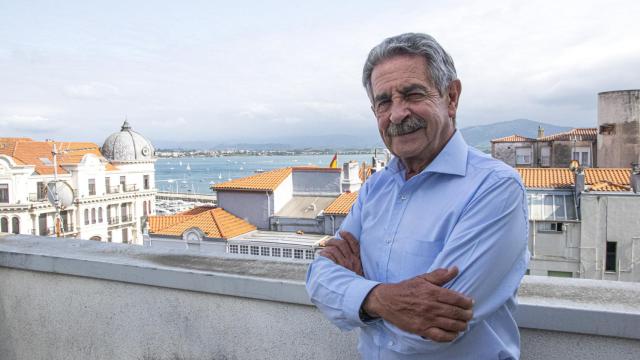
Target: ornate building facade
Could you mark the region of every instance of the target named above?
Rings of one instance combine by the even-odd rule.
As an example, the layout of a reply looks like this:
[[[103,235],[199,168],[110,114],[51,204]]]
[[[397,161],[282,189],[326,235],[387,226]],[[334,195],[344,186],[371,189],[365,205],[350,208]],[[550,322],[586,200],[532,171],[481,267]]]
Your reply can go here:
[[[39,141],[23,138],[0,138],[0,232],[49,236],[61,236],[110,242],[142,244],[142,233],[143,217],[154,214],[155,190],[154,148],[150,141],[132,129],[126,120],[119,131],[109,136],[101,147],[94,143]],[[72,195],[68,205],[56,208],[48,199],[48,186],[56,177]],[[57,212],[62,224],[56,229]]]

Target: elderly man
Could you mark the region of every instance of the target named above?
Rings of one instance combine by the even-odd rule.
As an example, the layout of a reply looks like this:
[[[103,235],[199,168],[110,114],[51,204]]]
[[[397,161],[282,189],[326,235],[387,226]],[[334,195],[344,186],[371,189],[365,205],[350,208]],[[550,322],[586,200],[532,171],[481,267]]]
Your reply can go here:
[[[363,70],[363,84],[371,101],[382,140],[395,157],[386,168],[368,179],[340,230],[311,265],[307,275],[307,289],[312,301],[335,325],[344,330],[361,329],[358,349],[365,359],[519,359],[519,331],[512,315],[516,305],[515,294],[528,263],[527,236],[528,219],[525,191],[517,173],[510,167],[468,146],[454,126],[461,88],[452,59],[430,35],[409,33],[387,39],[371,50]]]

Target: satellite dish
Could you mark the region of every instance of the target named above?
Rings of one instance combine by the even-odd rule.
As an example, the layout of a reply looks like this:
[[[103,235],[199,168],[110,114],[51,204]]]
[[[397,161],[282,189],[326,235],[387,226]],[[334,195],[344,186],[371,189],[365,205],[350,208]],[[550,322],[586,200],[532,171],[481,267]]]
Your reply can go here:
[[[69,184],[62,180],[47,182],[47,197],[49,202],[55,206],[59,206],[63,208],[70,206],[74,202],[74,197],[73,190]],[[56,196],[57,198],[57,205],[56,202]]]

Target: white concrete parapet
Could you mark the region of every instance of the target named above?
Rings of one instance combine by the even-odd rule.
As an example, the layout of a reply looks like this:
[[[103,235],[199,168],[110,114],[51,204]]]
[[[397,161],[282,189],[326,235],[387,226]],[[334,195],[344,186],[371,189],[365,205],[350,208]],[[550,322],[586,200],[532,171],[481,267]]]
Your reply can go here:
[[[356,357],[356,333],[342,333],[329,324],[309,302],[304,287],[306,264],[246,259],[231,255],[220,257],[204,256],[183,251],[162,251],[152,248],[87,241],[16,235],[0,237],[0,354],[2,359],[267,359],[344,359]],[[637,359],[640,352],[640,284],[527,276],[519,292],[520,305],[517,316],[522,332],[522,359],[600,359],[604,358]]]

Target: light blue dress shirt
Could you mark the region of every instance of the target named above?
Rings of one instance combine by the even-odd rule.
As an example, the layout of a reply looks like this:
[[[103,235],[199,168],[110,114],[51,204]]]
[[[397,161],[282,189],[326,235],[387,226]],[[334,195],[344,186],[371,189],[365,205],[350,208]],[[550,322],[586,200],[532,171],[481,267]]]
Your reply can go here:
[[[340,228],[351,233],[360,241],[361,259],[365,276],[361,277],[323,257],[319,257],[310,265],[307,276],[307,289],[312,302],[341,330],[361,329],[358,349],[364,359],[519,359],[519,333],[513,314],[516,305],[515,294],[527,267],[529,256],[527,247],[528,225],[526,194],[518,173],[506,164],[467,146],[460,132],[456,131],[443,150],[422,172],[406,181],[403,164],[394,158],[384,170],[370,177],[363,186],[355,203]],[[448,268],[455,265],[460,269],[459,275],[444,286],[462,293],[474,299],[474,315],[468,330],[451,343],[437,343],[404,331],[385,321],[380,320],[364,323],[358,318],[361,304],[371,289],[379,283],[395,283],[441,268]]]

